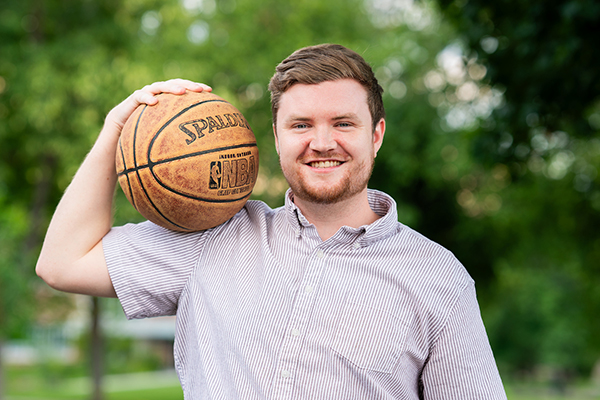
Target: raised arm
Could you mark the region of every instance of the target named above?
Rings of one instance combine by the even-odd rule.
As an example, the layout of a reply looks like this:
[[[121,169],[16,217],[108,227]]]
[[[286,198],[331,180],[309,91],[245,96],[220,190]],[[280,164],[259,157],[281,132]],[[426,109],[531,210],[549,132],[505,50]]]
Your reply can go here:
[[[44,281],[57,290],[96,296],[111,297],[116,296],[107,268],[102,249],[101,239],[108,233],[112,225],[113,199],[116,182],[115,155],[120,133],[127,119],[140,104],[155,105],[158,101],[154,94],[164,93],[183,94],[187,90],[199,92],[212,90],[208,86],[185,80],[179,79],[155,83],[135,92],[109,112],[102,129],[94,145],[77,172],[58,205],[50,223],[36,267],[36,272]]]

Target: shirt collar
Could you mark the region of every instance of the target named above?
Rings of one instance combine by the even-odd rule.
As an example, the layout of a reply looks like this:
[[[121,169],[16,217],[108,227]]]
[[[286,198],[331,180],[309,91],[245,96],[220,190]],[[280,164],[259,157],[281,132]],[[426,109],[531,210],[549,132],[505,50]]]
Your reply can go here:
[[[398,223],[397,210],[396,203],[392,197],[383,192],[372,189],[368,189],[368,200],[371,208],[380,218],[372,224],[363,226],[358,228],[353,228],[344,226],[329,240],[335,240],[339,242],[349,242],[353,241],[361,247],[366,246],[374,242],[388,237],[394,234],[401,229],[402,225]],[[306,218],[295,204],[293,200],[293,194],[290,188],[288,189],[285,196],[285,208],[288,220],[295,232],[297,237],[302,236],[304,229],[313,225]]]

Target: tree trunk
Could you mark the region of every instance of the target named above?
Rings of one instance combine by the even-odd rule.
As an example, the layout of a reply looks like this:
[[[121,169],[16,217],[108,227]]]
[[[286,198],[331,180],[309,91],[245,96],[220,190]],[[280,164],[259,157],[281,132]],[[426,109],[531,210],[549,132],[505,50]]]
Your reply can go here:
[[[51,153],[46,153],[41,156],[41,167],[42,173],[35,185],[30,212],[30,229],[28,234],[23,243],[25,257],[28,257],[34,249],[38,247],[42,241],[46,220],[45,215],[54,175],[54,171],[56,164],[56,159]]]
[[[3,353],[3,345],[4,343],[2,338],[0,336],[0,400],[4,400],[5,390],[4,362]]]
[[[92,301],[91,319],[92,319],[90,336],[91,340],[91,365],[93,389],[92,394],[92,400],[103,400],[103,394],[102,386],[103,376],[103,341],[100,323],[100,299],[93,296]]]

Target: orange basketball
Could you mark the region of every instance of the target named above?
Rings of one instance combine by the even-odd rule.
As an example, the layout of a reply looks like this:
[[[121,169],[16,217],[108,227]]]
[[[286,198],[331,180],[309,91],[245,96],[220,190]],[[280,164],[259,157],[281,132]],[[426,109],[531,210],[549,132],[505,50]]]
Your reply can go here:
[[[132,205],[147,219],[161,226],[178,231],[194,231],[203,230],[219,225],[232,217],[242,208],[249,197],[256,181],[259,163],[258,152],[255,136],[243,115],[228,102],[209,92],[188,92],[184,95],[158,94],[159,103],[153,106],[140,105],[129,118],[122,131],[116,154],[116,168],[121,188]]]

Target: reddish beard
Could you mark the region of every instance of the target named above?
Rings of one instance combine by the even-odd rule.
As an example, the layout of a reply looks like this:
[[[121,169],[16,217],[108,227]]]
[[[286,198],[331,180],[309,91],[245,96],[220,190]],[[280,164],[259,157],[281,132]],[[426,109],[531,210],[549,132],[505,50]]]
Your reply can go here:
[[[322,204],[334,204],[352,197],[361,192],[367,187],[374,165],[374,158],[363,162],[357,165],[351,170],[346,171],[345,175],[335,182],[319,184],[312,184],[296,169],[288,170],[280,163],[283,173],[295,197],[311,203]],[[325,153],[318,158],[327,159],[341,159],[334,155]],[[297,165],[304,165],[308,157],[303,156],[298,159]]]

